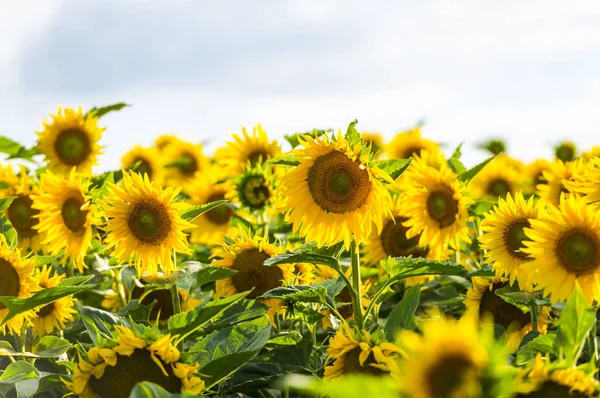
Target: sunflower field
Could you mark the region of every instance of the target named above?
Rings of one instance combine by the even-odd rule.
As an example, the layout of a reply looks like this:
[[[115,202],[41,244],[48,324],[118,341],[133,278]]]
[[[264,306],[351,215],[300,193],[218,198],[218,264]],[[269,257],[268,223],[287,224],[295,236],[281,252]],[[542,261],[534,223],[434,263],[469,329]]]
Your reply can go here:
[[[42,122],[34,148],[0,136],[0,246],[0,397],[248,397],[275,398],[312,397],[508,398],[527,397],[600,397],[597,310],[600,299],[600,146],[580,154],[570,141],[555,147],[555,158],[526,164],[505,154],[502,140],[481,144],[491,157],[471,168],[461,162],[461,146],[444,154],[440,144],[422,137],[420,124],[386,142],[376,133],[361,132],[354,120],[345,131],[322,129],[287,135],[282,143],[270,138],[260,125],[225,138],[215,153],[207,153],[201,145],[170,135],[159,136],[152,147],[136,147],[123,154],[121,170],[94,172],[103,152],[104,114],[126,110],[123,103],[90,109],[61,108]]]

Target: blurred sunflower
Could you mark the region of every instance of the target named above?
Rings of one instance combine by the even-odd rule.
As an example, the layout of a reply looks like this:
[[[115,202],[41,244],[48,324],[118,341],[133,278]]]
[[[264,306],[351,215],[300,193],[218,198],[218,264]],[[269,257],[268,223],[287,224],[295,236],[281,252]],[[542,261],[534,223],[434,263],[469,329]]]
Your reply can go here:
[[[593,146],[589,151],[585,151],[582,155],[581,157],[586,160],[588,160],[592,159],[596,157],[600,157],[600,146]]]
[[[33,185],[24,166],[20,166],[20,170],[18,176],[14,174],[11,168],[6,168],[4,171],[3,181],[8,185],[2,194],[4,196],[16,196],[5,211],[7,217],[17,233],[18,239],[19,247],[23,249],[31,249],[35,254],[44,248],[42,243],[44,234],[35,229],[39,222],[37,216],[39,211],[33,208],[33,195],[39,194],[39,189]]]
[[[479,318],[483,322],[490,321],[493,323],[501,325],[506,331],[504,335],[504,345],[512,352],[518,348],[523,337],[532,330],[531,314],[514,305],[507,302],[495,292],[498,290],[508,286],[508,279],[495,277],[490,281],[480,277],[473,277],[472,282],[473,286],[467,292],[467,296],[465,303],[468,312]],[[549,320],[549,306],[539,307],[538,328],[538,332],[542,334],[546,333]],[[490,315],[492,319],[485,319]]]
[[[170,289],[158,289],[146,290],[145,288],[135,285],[131,292],[131,299],[138,299],[141,305],[148,305],[154,302],[155,303],[150,312],[149,317],[150,321],[154,321],[157,320],[163,322],[167,321],[172,316],[175,314]],[[188,290],[184,289],[178,289],[178,294],[180,298],[181,308],[184,312],[190,310],[200,304],[199,300],[189,296]]]
[[[283,249],[268,242],[268,238],[257,236],[251,237],[243,231],[239,235],[232,244],[225,244],[213,253],[214,265],[233,269],[238,272],[230,278],[220,280],[216,282],[216,296],[221,297],[230,296],[240,292],[251,291],[245,298],[255,299],[271,289],[283,286],[294,281],[294,266],[290,264],[284,264],[272,266],[265,266],[263,261],[283,253]],[[274,299],[260,300],[270,308],[268,313],[272,320],[281,308],[280,300]]]
[[[268,160],[281,154],[281,147],[276,140],[270,141],[266,133],[259,123],[253,130],[252,135],[248,134],[246,128],[242,126],[242,137],[236,134],[231,135],[234,141],[227,142],[226,146],[216,151],[215,156],[216,163],[223,165],[231,174],[235,175],[242,172],[248,165],[253,168],[264,163]]]
[[[178,140],[164,148],[165,169],[165,178],[168,184],[179,186],[185,183],[194,177],[197,172],[203,172],[209,167],[209,161],[204,155],[202,149],[202,145],[189,143],[181,140]]]
[[[50,303],[38,309],[36,315],[32,320],[32,329],[34,334],[38,336],[42,336],[51,334],[55,331],[64,330],[66,324],[74,321],[74,316],[77,312],[74,308],[74,300],[72,296],[67,296]],[[43,289],[55,287],[64,279],[64,275],[59,275],[55,273],[51,276],[52,272],[52,268],[45,265],[39,271],[39,286]]]
[[[543,171],[543,176],[546,182],[537,185],[536,187],[538,196],[546,203],[558,206],[561,198],[571,196],[571,192],[567,187],[569,181],[573,181],[574,177],[582,173],[586,166],[586,161],[583,159],[579,159],[575,161],[565,163],[559,160],[554,161],[548,170]]]
[[[189,203],[193,205],[203,205],[210,202],[231,198],[232,194],[235,190],[235,186],[233,182],[227,178],[223,169],[216,166],[211,166],[202,173],[199,173],[185,185],[184,189],[186,194],[190,197]],[[195,227],[189,231],[191,232],[190,241],[193,243],[210,245],[222,243],[225,236],[235,236],[237,228],[230,224],[234,211],[233,207],[228,204],[223,204],[195,218],[191,222]]]
[[[166,149],[172,145],[182,142],[182,140],[176,136],[167,134],[165,134],[156,138],[155,143],[155,147],[161,154],[165,152]]]
[[[8,244],[4,235],[0,233],[0,296],[9,296],[13,297],[26,298],[30,297],[31,293],[39,289],[37,277],[34,275],[35,263],[32,259],[21,259],[20,249],[11,249]],[[0,325],[0,333],[4,334],[8,332],[16,335],[20,334],[24,325],[28,325],[35,314],[33,310],[29,310],[16,315],[5,323]],[[2,303],[0,303],[0,324],[8,313],[8,308]]]
[[[371,152],[375,158],[379,158],[383,156],[384,143],[383,138],[380,133],[366,132],[362,132],[361,137],[364,142],[366,146],[371,148]]]
[[[500,198],[497,205],[487,214],[481,224],[483,234],[478,238],[482,249],[486,251],[485,255],[487,262],[491,264],[497,276],[508,276],[511,286],[519,274],[519,266],[531,260],[530,256],[523,251],[525,241],[529,240],[525,234],[525,229],[530,227],[530,219],[538,219],[538,208],[535,204],[533,196],[526,201],[521,192],[517,192],[514,197],[507,193],[506,199]],[[521,286],[526,286],[528,282],[526,276],[520,279]]]
[[[421,137],[420,125],[413,128],[413,129],[399,133],[385,146],[385,151],[391,159],[407,159],[416,155],[420,155],[422,151],[426,150],[434,153],[438,151],[438,144],[433,141],[428,140]]]
[[[366,331],[356,332],[346,325],[343,325],[329,342],[329,346],[327,350],[327,357],[324,376],[325,380],[352,374],[381,375],[390,374],[398,378],[396,359],[401,353],[400,349],[392,343],[379,341],[372,336]]]
[[[174,270],[173,251],[184,253],[189,252],[186,236],[183,230],[193,228],[193,224],[182,219],[179,214],[185,204],[173,201],[180,189],[168,188],[163,189],[157,182],[150,182],[147,175],[142,176],[130,171],[124,171],[121,186],[111,184],[108,189],[108,194],[102,204],[104,214],[108,218],[105,230],[108,234],[106,238],[107,250],[113,249],[110,254],[121,263],[131,258],[140,276],[146,271],[150,273],[157,273],[160,264],[167,275]]]
[[[576,145],[570,141],[566,141],[561,143],[555,147],[555,158],[563,162],[569,162],[575,160],[577,154]]]
[[[544,172],[550,170],[551,164],[548,160],[544,159],[538,159],[526,166],[525,175],[526,173],[526,179],[523,185],[527,193],[533,193],[538,185],[542,184],[546,184],[546,180],[544,176]]]
[[[544,296],[550,296],[551,303],[566,300],[574,290],[576,281],[581,287],[582,291],[588,302],[600,301],[600,214],[587,205],[584,198],[574,196],[570,196],[562,200],[559,207],[549,206],[546,213],[538,220],[530,220],[531,228],[525,229],[525,233],[530,240],[525,242],[526,247],[521,250],[529,255],[533,260],[521,265],[525,271],[531,273],[533,278],[540,288],[544,288]]]
[[[79,354],[79,359],[73,369],[73,375],[70,381],[62,380],[68,389],[82,398],[111,397],[118,398],[127,398],[135,385],[140,382],[147,381],[157,384],[171,393],[187,393],[198,394],[204,389],[204,383],[197,375],[199,365],[180,362],[180,352],[172,343],[174,338],[169,335],[164,335],[158,338],[154,332],[150,338],[150,333],[143,334],[137,330],[115,325],[117,336],[107,342],[113,343],[106,346],[94,346],[85,355]]]
[[[501,198],[505,198],[507,194],[513,195],[522,188],[522,177],[523,167],[513,159],[505,155],[498,156],[489,163],[470,181],[469,186],[475,196],[481,198],[488,198],[494,200]]]
[[[460,398],[481,397],[483,380],[493,380],[493,365],[498,361],[493,357],[498,357],[503,364],[505,360],[503,350],[494,346],[492,329],[486,324],[479,332],[479,326],[476,318],[472,316],[464,316],[458,320],[447,320],[440,315],[422,323],[422,336],[412,331],[404,331],[397,337],[397,344],[405,355],[400,361],[399,367],[401,375],[400,388],[411,398]],[[487,393],[494,397],[492,390],[492,385],[486,384]]]
[[[37,132],[39,149],[45,156],[49,169],[57,174],[68,175],[74,166],[78,173],[90,174],[93,166],[97,165],[97,156],[102,153],[102,147],[97,143],[106,129],[98,127],[98,117],[90,115],[84,115],[81,106],[76,110],[69,108],[64,109],[60,106],[56,115],[51,115],[52,121],[48,122],[41,122],[44,128],[41,132]]]
[[[286,212],[286,221],[293,223],[293,231],[297,232],[308,241],[315,241],[319,246],[332,245],[342,240],[348,250],[353,235],[357,244],[366,242],[374,225],[380,232],[384,215],[389,213],[392,204],[391,195],[381,180],[392,183],[391,177],[381,169],[369,166],[370,158],[360,143],[350,144],[339,131],[335,140],[326,136],[315,138],[305,135],[298,139],[305,149],[297,149],[292,152],[301,163],[281,179],[278,194],[282,201],[282,207]]]
[[[226,197],[228,199],[236,199],[246,208],[253,211],[257,210],[262,211],[275,202],[276,198],[275,191],[276,179],[269,168],[260,166],[254,168],[246,169],[234,179],[235,189],[231,190]]]
[[[576,368],[559,368],[543,360],[541,354],[537,354],[532,367],[527,373],[528,379],[526,383],[518,383],[516,386],[517,393],[511,398],[521,398],[528,397],[533,398],[574,397],[576,398],[597,397],[600,385],[594,377],[595,370],[591,373],[586,373],[584,370]]]
[[[140,146],[135,146],[122,157],[122,167],[125,169],[130,169],[137,165],[134,171],[142,175],[147,174],[151,181],[162,181],[163,172],[163,168],[159,151],[155,148],[144,148]]]
[[[597,210],[600,209],[600,158],[595,157],[590,160],[583,169],[578,169],[577,173],[573,174],[571,180],[563,180],[564,187],[570,192],[583,196],[589,204]]]
[[[414,167],[407,171],[400,200],[403,205],[403,216],[409,219],[402,224],[409,228],[405,235],[409,239],[420,235],[418,245],[424,248],[428,246],[435,250],[447,244],[458,250],[462,242],[470,243],[468,223],[470,219],[468,212],[468,207],[475,202],[467,194],[465,186],[448,167],[442,167],[440,170],[421,164],[422,160],[418,158],[413,161]]]
[[[74,167],[68,177],[64,178],[49,171],[43,174],[40,183],[40,194],[32,195],[33,201],[33,208],[39,211],[37,217],[40,223],[33,227],[45,236],[43,243],[50,254],[57,255],[64,251],[61,262],[64,266],[68,261],[81,272],[86,268],[84,259],[92,239],[92,227],[99,223],[96,212],[96,206],[91,203],[91,197],[88,193],[89,181],[83,179],[81,175],[76,174]]]

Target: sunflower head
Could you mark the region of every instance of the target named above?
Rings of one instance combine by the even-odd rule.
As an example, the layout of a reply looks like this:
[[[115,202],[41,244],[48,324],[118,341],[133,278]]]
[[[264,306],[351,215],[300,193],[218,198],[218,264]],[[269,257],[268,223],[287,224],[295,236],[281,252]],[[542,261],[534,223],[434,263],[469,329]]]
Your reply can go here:
[[[158,153],[163,153],[172,145],[182,142],[182,140],[176,136],[168,134],[164,134],[156,138],[155,143],[155,148],[160,152]]]
[[[294,231],[298,231],[308,241],[315,241],[319,246],[331,245],[343,240],[346,247],[350,246],[352,235],[357,243],[366,242],[372,230],[372,225],[381,231],[384,215],[389,213],[392,205],[391,195],[381,180],[392,182],[391,177],[380,169],[370,166],[370,155],[361,142],[352,144],[338,132],[337,137],[331,138],[325,135],[317,138],[306,136],[301,137],[300,141],[304,148],[292,151],[301,163],[282,178],[278,190],[278,194],[282,200],[281,206],[286,212],[286,219],[293,224]]]
[[[555,160],[551,165],[549,169],[543,172],[543,177],[545,181],[536,186],[538,196],[546,203],[551,205],[558,206],[562,198],[577,195],[577,192],[571,192],[570,189],[575,178],[583,173],[586,167],[586,161],[583,159],[577,159],[576,161],[568,162],[563,162],[559,160]]]
[[[186,183],[195,176],[196,172],[204,172],[208,167],[209,163],[208,159],[204,156],[202,149],[202,145],[189,143],[181,140],[176,140],[173,144],[168,146],[164,149],[165,167],[165,178],[168,184],[176,186]]]
[[[544,176],[544,172],[550,169],[551,164],[548,160],[544,159],[537,159],[526,167],[526,180],[524,185],[528,193],[533,193],[538,185],[547,183]]]
[[[34,273],[35,265],[34,261],[30,259],[26,260],[21,258],[20,250],[10,248],[3,234],[0,234],[0,296],[7,296],[23,298],[27,298],[35,291],[39,289],[38,280]],[[24,325],[28,324],[34,315],[34,311],[30,310],[17,315],[0,326],[0,333],[4,334],[7,331],[14,334],[19,334]],[[0,303],[0,320],[4,319],[8,313],[8,309],[4,304]]]
[[[382,135],[378,133],[370,132],[362,132],[361,137],[366,146],[371,147],[371,153],[373,153],[376,158],[380,158],[383,153],[384,147],[384,143]]]
[[[254,168],[248,168],[234,180],[236,190],[232,190],[227,198],[238,199],[242,206],[252,211],[259,211],[264,210],[276,200],[275,192],[276,180],[275,176],[269,168],[262,166]]]
[[[417,126],[412,129],[397,134],[385,147],[385,151],[389,156],[390,158],[401,159],[407,159],[412,157],[415,155],[420,155],[422,151],[426,150],[432,152],[438,152],[438,144],[432,141],[422,138],[421,135],[420,126]]]
[[[38,309],[36,317],[32,319],[32,323],[33,333],[39,336],[50,334],[58,330],[64,330],[67,323],[72,322],[77,311],[74,308],[74,300],[72,296],[68,296],[57,300]],[[44,265],[39,271],[38,275],[39,279],[39,286],[43,289],[51,288],[56,286],[64,279],[64,275],[53,274],[51,267]]]
[[[281,153],[281,147],[276,140],[270,141],[266,133],[259,123],[253,130],[251,135],[248,133],[245,127],[242,127],[242,136],[235,134],[232,135],[233,141],[227,142],[226,146],[218,150],[215,154],[216,161],[230,171],[230,173],[235,174],[242,172],[247,167],[253,168],[262,164],[268,160],[277,156]]]
[[[572,141],[566,141],[559,144],[555,147],[555,158],[563,162],[567,162],[572,161],[576,158],[577,153],[576,146]]]
[[[579,195],[585,198],[588,203],[596,209],[600,208],[600,158],[595,157],[586,162],[584,167],[576,167],[570,178],[567,180],[563,179],[562,182],[566,190],[572,194]],[[583,161],[579,162],[583,164]]]
[[[154,148],[144,148],[140,146],[136,146],[125,154],[122,159],[122,167],[125,169],[129,169],[133,168],[136,172],[143,175],[146,173],[151,181],[161,181],[163,174],[163,166],[161,162],[160,152]]]
[[[123,171],[122,186],[112,185],[108,188],[108,194],[102,203],[104,214],[107,219],[107,223],[105,229],[108,234],[106,238],[107,250],[113,249],[111,253],[121,263],[131,258],[140,276],[145,272],[154,273],[158,272],[160,264],[164,272],[168,274],[174,270],[173,251],[184,253],[189,253],[186,236],[182,230],[193,228],[192,224],[182,219],[179,213],[186,205],[175,201],[180,189],[170,188],[163,188],[156,182],[150,182],[147,175],[142,176],[130,171]]]
[[[91,115],[84,115],[81,106],[76,110],[69,108],[59,108],[56,115],[51,115],[52,120],[42,122],[43,130],[37,133],[38,137],[38,146],[41,152],[45,155],[48,168],[58,174],[68,175],[74,166],[79,173],[87,174],[91,173],[92,166],[97,165],[97,156],[102,153],[102,147],[97,143],[105,129],[98,127],[98,117]]]
[[[477,197],[495,200],[499,198],[505,198],[507,194],[513,195],[521,189],[522,180],[521,175],[523,167],[520,163],[505,155],[500,155],[487,164],[470,182],[469,187]]]

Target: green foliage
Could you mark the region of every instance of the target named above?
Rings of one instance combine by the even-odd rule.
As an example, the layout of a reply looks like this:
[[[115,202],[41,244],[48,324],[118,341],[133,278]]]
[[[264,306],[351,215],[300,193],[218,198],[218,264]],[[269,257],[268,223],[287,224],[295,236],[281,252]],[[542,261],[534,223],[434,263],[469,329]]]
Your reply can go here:
[[[526,364],[528,361],[533,360],[538,353],[544,355],[550,354],[554,357],[556,357],[557,353],[555,349],[556,334],[546,334],[537,336],[527,343],[521,346],[517,353],[516,360],[516,364],[521,365]]]
[[[480,163],[468,170],[459,175],[459,179],[464,182],[467,183],[473,179],[486,165],[494,159],[495,159],[497,155],[495,155]]]
[[[411,163],[413,159],[391,159],[389,160],[381,160],[372,162],[372,165],[384,171],[391,176],[392,179],[396,180],[404,173]]]
[[[220,267],[214,266],[204,266],[195,273],[195,282],[197,287],[203,286],[203,285],[223,279],[230,278],[238,272],[236,270],[229,268]]]
[[[15,248],[17,246],[18,240],[17,232],[16,231],[4,213],[0,213],[0,234],[4,235],[8,243],[11,248]]]
[[[310,131],[303,133],[298,133],[290,135],[285,135],[284,137],[290,144],[292,148],[295,148],[300,145],[299,141],[299,137],[303,135],[307,135],[310,136],[314,138],[327,134],[327,133],[333,131],[330,129],[314,129]]]
[[[350,123],[348,127],[345,135],[345,139],[352,145],[353,145],[362,141],[360,133],[357,131],[356,127],[355,127],[358,122],[359,121],[355,119],[354,121]]]
[[[441,261],[418,258],[402,257],[394,258],[390,257],[380,262],[384,270],[388,272],[392,281],[398,281],[410,277],[428,275],[457,275],[464,276],[468,273],[462,265],[449,261]]]
[[[191,221],[203,214],[215,208],[228,202],[228,200],[218,200],[216,201],[210,202],[202,205],[196,206],[183,212],[181,215],[181,218],[187,221]]]
[[[0,153],[8,154],[10,159],[22,159],[30,161],[33,161],[33,156],[34,156],[40,153],[36,147],[31,148],[27,148],[16,142],[4,136],[0,136]]]
[[[385,325],[385,332],[387,340],[391,342],[395,340],[396,336],[399,331],[404,329],[413,330],[416,328],[415,313],[419,305],[420,291],[420,285],[417,284],[410,289],[399,303],[390,314]]]
[[[114,104],[100,107],[95,107],[89,110],[85,115],[86,118],[91,117],[97,117],[99,118],[111,112],[115,112],[132,105],[122,102]]]
[[[0,198],[0,211],[2,211],[8,208],[12,202],[16,197],[17,196],[10,196],[8,197]]]
[[[200,395],[187,393],[171,393],[166,390],[162,387],[154,383],[148,382],[142,382],[137,384],[132,390],[129,397],[132,398],[184,398],[201,397]]]
[[[295,391],[318,396],[326,396],[330,398],[362,398],[366,397],[397,398],[398,394],[397,382],[388,376],[384,377],[357,374],[353,374],[340,378],[336,378],[329,381],[323,381],[316,378],[304,376],[291,376],[285,379],[285,384]]]
[[[273,158],[269,160],[268,161],[267,163],[275,165],[280,165],[297,166],[301,163],[300,162],[296,156],[297,155],[291,154],[287,154],[283,155],[280,155]]]

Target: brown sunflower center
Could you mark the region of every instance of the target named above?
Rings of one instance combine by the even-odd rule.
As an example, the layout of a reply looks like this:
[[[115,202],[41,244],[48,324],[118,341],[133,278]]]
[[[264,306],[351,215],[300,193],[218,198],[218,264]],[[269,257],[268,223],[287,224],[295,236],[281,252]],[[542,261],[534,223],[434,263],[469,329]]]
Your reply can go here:
[[[539,184],[547,184],[547,181],[543,174],[543,171],[541,171],[537,173],[534,178],[534,183],[536,187]]]
[[[54,151],[60,160],[67,165],[72,166],[76,166],[84,162],[89,156],[92,150],[90,141],[87,133],[83,130],[79,128],[70,128],[64,130],[59,133],[54,143]]]
[[[430,367],[427,372],[426,378],[431,397],[446,397],[455,396],[454,394],[471,372],[475,370],[475,365],[467,353],[448,353],[439,358],[437,362]]]
[[[426,206],[429,217],[439,224],[440,228],[444,228],[452,225],[455,221],[459,211],[458,208],[458,202],[454,197],[454,191],[446,185],[441,184],[433,190],[432,190],[427,199]]]
[[[263,149],[258,149],[253,151],[247,156],[247,160],[250,164],[252,168],[266,161],[270,155],[268,152]]]
[[[179,170],[183,175],[188,176],[192,176],[199,170],[199,166],[197,161],[193,154],[186,152],[180,154],[177,160],[177,166]]]
[[[531,392],[527,394],[517,394],[514,398],[522,398],[526,397],[535,398],[584,398],[589,396],[578,391],[570,391],[570,387],[562,385],[550,380],[544,382],[538,390]]]
[[[399,158],[406,159],[416,156],[420,156],[421,152],[424,148],[419,146],[413,146],[405,148],[402,152],[401,150]]]
[[[408,219],[403,217],[396,217],[395,220],[388,220],[384,227],[380,236],[380,240],[385,253],[390,256],[394,257],[407,256],[411,255],[414,257],[424,257],[428,254],[428,249],[419,247],[418,244],[420,238],[420,234],[407,240],[406,233],[408,229],[401,224]]]
[[[39,220],[35,217],[40,211],[32,208],[33,201],[28,195],[20,195],[13,200],[7,211],[8,218],[15,229],[19,237],[24,238],[28,238],[37,234],[37,231],[33,227],[38,224]]]
[[[181,380],[175,376],[170,365],[158,359],[168,375],[166,376],[152,358],[150,352],[144,349],[135,349],[131,356],[119,355],[115,366],[106,366],[104,373],[99,380],[94,376],[90,377],[89,382],[92,389],[99,397],[122,398],[128,398],[133,387],[138,383],[144,381],[148,381],[159,385],[169,392],[174,393],[179,393],[182,385]]]
[[[531,319],[530,314],[524,312],[517,307],[507,302],[495,293],[495,291],[508,285],[505,283],[495,283],[492,288],[492,290],[486,290],[481,299],[479,313],[481,319],[487,314],[491,314],[495,323],[500,325],[506,329],[513,323],[518,323],[521,327],[530,323]]]
[[[600,265],[600,244],[595,232],[582,228],[575,228],[564,233],[557,243],[556,252],[561,265],[567,272],[580,275],[594,272]]]
[[[139,302],[144,305],[152,304],[152,302],[156,301],[150,313],[150,320],[155,320],[158,316],[160,311],[160,316],[159,320],[166,320],[174,314],[173,304],[171,298],[171,294],[169,289],[157,289],[151,291]],[[132,298],[138,300],[146,290],[136,285],[132,291]],[[180,301],[182,298],[180,293],[180,295]]]
[[[147,174],[149,179],[151,180],[153,175],[153,171],[150,162],[146,159],[142,157],[136,157],[132,163],[132,165],[136,165],[135,170],[138,174],[142,175]]]
[[[488,182],[486,190],[488,195],[495,197],[499,197],[504,198],[511,190],[511,184],[503,178],[495,178]]]
[[[252,176],[242,181],[239,191],[240,193],[240,200],[249,207],[256,209],[263,208],[269,200],[271,195],[266,179],[262,176]]]
[[[237,291],[242,292],[254,289],[247,297],[249,299],[254,299],[271,289],[282,286],[283,273],[279,267],[275,266],[265,266],[264,261],[271,257],[268,254],[256,248],[251,248],[243,251],[238,254],[233,262],[232,268],[238,272],[232,276],[232,282]]]
[[[20,290],[20,279],[18,274],[10,262],[0,257],[0,296],[7,296],[18,297]],[[0,303],[0,309],[4,309],[7,307],[2,303]]]
[[[55,307],[55,302],[53,302],[51,303],[46,305],[42,307],[39,311],[37,316],[40,317],[45,317],[49,315],[54,311]]]
[[[375,363],[372,352],[371,352],[363,364],[363,365],[360,364],[360,360],[359,358],[362,351],[360,347],[356,347],[346,353],[343,358],[343,375],[352,374],[364,374],[376,376],[384,375],[386,372],[378,368],[369,365]]]
[[[127,223],[130,231],[136,238],[144,243],[154,245],[159,245],[166,239],[170,232],[172,226],[170,217],[165,206],[161,203],[154,199],[143,199],[133,205],[130,213],[127,218]]]
[[[344,285],[344,287],[336,297],[336,300],[341,303],[347,304],[351,304],[352,300],[348,287]],[[350,319],[353,315],[353,309],[352,305],[344,305],[337,308],[339,313],[345,318],[343,319]]]
[[[308,171],[308,186],[312,198],[324,211],[340,214],[353,211],[359,208],[367,201],[371,188],[371,184],[368,173],[359,161],[353,161],[341,152],[333,151],[325,155],[318,157]]]
[[[525,248],[524,242],[530,240],[524,232],[525,228],[530,228],[530,223],[525,219],[515,221],[505,230],[504,237],[504,241],[505,245],[508,249],[509,254],[515,257],[520,259],[524,259],[528,258],[528,254],[523,252],[522,249]]]
[[[85,202],[81,195],[77,193],[77,196],[72,196],[68,198],[63,202],[61,210],[63,221],[69,230],[75,233],[84,232],[88,210],[81,210],[81,208]]]
[[[210,210],[205,214],[209,221],[217,225],[223,225],[228,224],[233,214],[233,211],[231,207],[227,206],[227,204],[223,204]],[[225,193],[223,192],[216,192],[211,194],[207,200],[207,203],[224,199]]]

